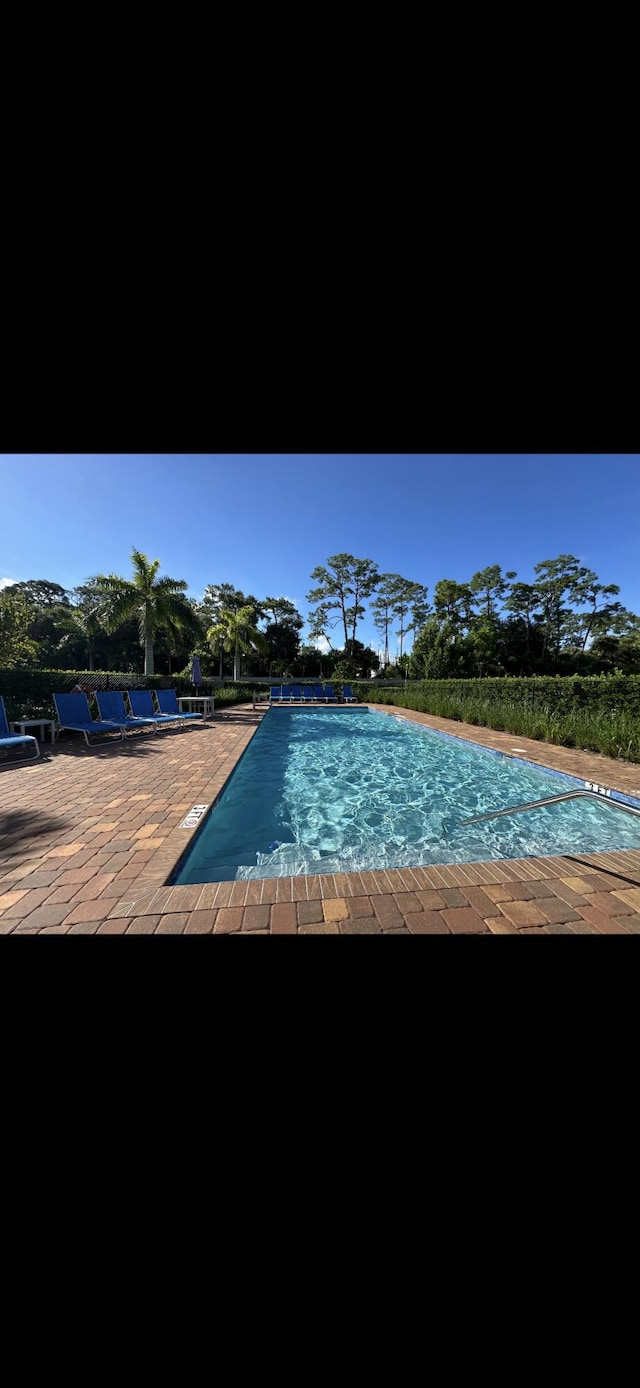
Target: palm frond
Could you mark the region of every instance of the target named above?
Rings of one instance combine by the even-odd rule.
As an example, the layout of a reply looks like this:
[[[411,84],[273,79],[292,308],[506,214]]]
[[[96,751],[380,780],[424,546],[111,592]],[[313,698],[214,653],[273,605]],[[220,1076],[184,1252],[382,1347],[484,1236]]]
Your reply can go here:
[[[163,577],[153,584],[153,592],[159,595],[176,595],[184,593],[188,587],[188,583],[184,580],[177,580],[170,577]]]
[[[108,631],[112,632],[137,613],[139,606],[139,595],[134,591],[114,592],[112,596],[106,598],[104,606],[101,612],[101,616]]]
[[[200,625],[196,621],[195,616],[180,594],[159,593],[155,588],[153,598],[153,604],[157,620],[161,625],[174,624],[184,630],[200,630]]]
[[[107,575],[98,575],[95,581],[97,591],[101,594],[107,594],[108,595],[123,592],[137,592],[135,585],[126,579],[114,574]]]
[[[133,547],[131,557],[134,568],[134,582],[137,588],[145,590],[151,587],[159,566],[159,560],[150,561],[147,555]]]

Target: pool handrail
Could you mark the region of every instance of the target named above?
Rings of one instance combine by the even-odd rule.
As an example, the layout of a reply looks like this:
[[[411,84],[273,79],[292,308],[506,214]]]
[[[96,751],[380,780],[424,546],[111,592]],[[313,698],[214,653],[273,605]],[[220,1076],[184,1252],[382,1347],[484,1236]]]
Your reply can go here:
[[[445,835],[454,830],[474,824],[521,812],[538,808],[576,798],[589,797],[619,809],[633,815],[640,816],[640,808],[636,808],[592,790],[584,789],[572,790],[542,799],[513,806],[508,806],[496,811],[488,812],[460,821],[451,821],[446,819],[442,820],[442,829]]]

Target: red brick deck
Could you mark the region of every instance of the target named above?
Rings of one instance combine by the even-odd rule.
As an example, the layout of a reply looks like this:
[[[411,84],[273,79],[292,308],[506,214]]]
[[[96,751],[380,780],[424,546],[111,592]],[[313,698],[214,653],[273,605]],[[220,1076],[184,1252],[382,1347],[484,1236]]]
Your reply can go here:
[[[304,877],[169,887],[164,884],[196,831],[178,827],[193,804],[212,805],[265,713],[245,707],[216,714],[212,723],[173,732],[138,734],[125,742],[88,750],[81,738],[67,735],[53,748],[44,744],[42,761],[0,770],[0,934],[506,934],[640,934],[640,851]],[[508,752],[518,747],[525,758],[640,797],[640,766],[418,714],[402,711],[411,720]]]

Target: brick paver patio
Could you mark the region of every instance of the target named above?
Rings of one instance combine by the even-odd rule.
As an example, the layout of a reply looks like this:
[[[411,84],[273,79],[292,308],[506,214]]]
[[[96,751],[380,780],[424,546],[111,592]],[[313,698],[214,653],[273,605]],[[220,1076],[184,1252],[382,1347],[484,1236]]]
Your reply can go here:
[[[0,934],[586,934],[640,934],[640,850],[372,872],[170,887],[165,884],[196,830],[178,827],[193,804],[213,804],[265,713],[245,706],[218,713],[210,724],[159,734],[147,733],[89,750],[80,737],[65,736],[53,747],[43,744],[41,761],[0,770]],[[527,759],[640,797],[640,766],[402,710],[403,717],[511,754],[516,749]]]

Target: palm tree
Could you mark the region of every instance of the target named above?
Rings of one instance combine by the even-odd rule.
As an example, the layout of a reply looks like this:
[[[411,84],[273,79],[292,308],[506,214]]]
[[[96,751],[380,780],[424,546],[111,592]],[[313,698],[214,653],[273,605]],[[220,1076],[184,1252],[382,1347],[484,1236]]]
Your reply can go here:
[[[250,606],[245,606],[236,611],[223,611],[220,616],[220,621],[207,632],[207,639],[216,652],[221,647],[234,654],[234,680],[240,680],[240,654],[268,654],[268,643],[264,634],[252,625],[254,618],[254,609]]]
[[[112,632],[134,616],[138,619],[140,639],[145,651],[144,674],[154,674],[154,638],[158,628],[178,629],[197,638],[201,633],[200,625],[192,608],[184,595],[188,586],[186,581],[168,577],[156,578],[160,563],[158,559],[152,561],[144,554],[134,548],[131,555],[134,569],[132,581],[116,575],[99,576],[95,581],[102,598],[107,629]]]
[[[213,651],[219,655],[219,679],[223,680],[223,657],[226,647],[226,643],[228,635],[226,624],[221,620],[208,629],[207,634],[207,640]]]

